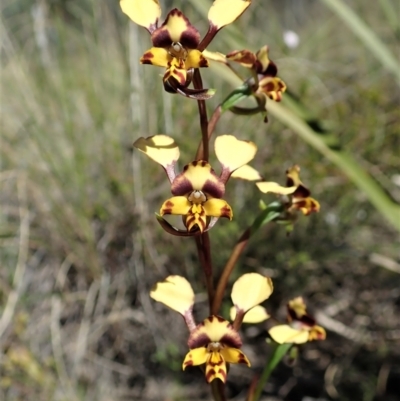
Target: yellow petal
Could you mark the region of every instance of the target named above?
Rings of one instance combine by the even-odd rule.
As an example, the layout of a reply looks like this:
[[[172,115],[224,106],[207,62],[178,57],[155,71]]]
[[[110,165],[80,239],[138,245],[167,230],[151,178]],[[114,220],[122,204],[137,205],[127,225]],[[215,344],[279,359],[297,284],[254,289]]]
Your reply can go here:
[[[173,168],[180,155],[179,149],[173,138],[166,135],[156,135],[150,137],[144,138],[142,137],[135,141],[136,142],[132,145],[139,150],[144,153],[153,160],[163,166],[167,171],[168,177],[172,172]]]
[[[289,343],[300,344],[307,343],[309,334],[307,330],[297,330],[287,325],[279,325],[271,328],[269,331],[270,336],[272,337],[274,341],[280,344]]]
[[[163,80],[164,82],[170,80],[168,79],[173,78],[179,85],[184,86],[185,86],[187,78],[187,72],[185,68],[180,68],[184,65],[183,61],[174,58],[170,63],[170,65],[167,69],[164,75]]]
[[[162,216],[166,214],[179,215],[187,215],[191,209],[192,205],[185,196],[174,196],[176,197],[171,197],[171,198],[164,202],[160,210],[160,215]]]
[[[233,217],[233,213],[230,205],[225,201],[221,199],[217,199],[213,198],[207,201],[202,205],[205,211],[207,216],[218,217],[224,217],[229,218],[231,221]]]
[[[215,61],[228,65],[228,63],[224,54],[217,52],[212,52],[207,50],[203,50],[202,54],[206,57],[206,59],[213,61]]]
[[[193,68],[208,67],[209,63],[205,56],[198,50],[190,50],[187,57],[185,61],[185,68],[188,69]]]
[[[150,33],[156,29],[157,24],[158,20],[161,15],[161,8],[158,0],[121,0],[120,5],[122,10],[131,20],[137,24],[146,28]]]
[[[296,186],[288,187],[284,187],[274,182],[260,182],[256,183],[257,186],[261,192],[266,193],[270,192],[281,195],[288,195],[294,193],[297,187]]]
[[[268,319],[270,316],[264,307],[260,305],[256,305],[256,306],[250,309],[245,315],[243,319],[243,323],[250,323],[254,324],[262,322]],[[233,307],[230,310],[230,317],[233,322],[236,316],[236,309],[237,308]]]
[[[266,71],[268,66],[270,63],[269,56],[268,51],[269,53],[269,49],[266,45],[262,47],[256,54],[257,59],[261,65],[260,72],[262,72]]]
[[[208,16],[209,21],[211,25],[215,26],[218,30],[223,27],[235,21],[251,4],[251,0],[215,0],[209,11]]]
[[[235,348],[229,347],[225,347],[227,348],[222,348],[220,352],[225,361],[225,362],[229,363],[240,364],[245,364],[250,367],[251,365],[248,359],[244,353],[240,350]]]
[[[196,348],[189,351],[186,356],[183,362],[182,369],[184,370],[189,366],[197,366],[206,363],[208,355],[207,348],[205,347],[199,347],[201,348]]]
[[[175,275],[167,277],[163,282],[157,283],[150,292],[150,297],[156,301],[160,302],[183,315],[184,315],[186,311],[191,310],[194,303],[195,296],[192,288],[189,282],[183,277]]]
[[[293,311],[297,318],[298,319],[299,319],[304,316],[307,315],[306,305],[303,298],[301,297],[297,297],[289,301],[287,306],[289,310]]]
[[[237,308],[245,312],[269,298],[273,291],[273,286],[272,281],[270,278],[257,273],[248,273],[241,276],[233,285],[231,296],[233,303]]]
[[[326,336],[326,332],[324,328],[320,326],[316,325],[310,329],[309,334],[308,341],[319,340],[325,340]]]
[[[169,54],[167,50],[163,48],[153,47],[152,48],[146,51],[143,55],[140,60],[140,63],[145,64],[150,64],[156,66],[165,67],[167,68],[170,64],[170,62],[172,58]]]
[[[223,135],[217,137],[215,141],[215,149],[216,155],[218,159],[221,163],[224,170],[227,170],[231,173],[236,170],[240,167],[246,164],[254,158],[257,148],[254,143],[249,141],[239,140],[234,136],[230,135]]]
[[[244,179],[250,181],[256,181],[262,179],[262,178],[259,172],[255,169],[249,165],[247,165],[247,164],[243,166],[234,171],[231,175],[231,177],[235,178]]]
[[[225,360],[219,352],[212,352],[209,357],[206,363],[206,371],[205,369],[206,381],[209,383],[216,379],[220,379],[224,383],[226,382],[227,370]]]

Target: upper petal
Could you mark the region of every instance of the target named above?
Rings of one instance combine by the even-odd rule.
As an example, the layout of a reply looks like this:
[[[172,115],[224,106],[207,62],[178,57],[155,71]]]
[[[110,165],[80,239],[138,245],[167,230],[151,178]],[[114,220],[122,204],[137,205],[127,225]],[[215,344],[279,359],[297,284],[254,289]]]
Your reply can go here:
[[[135,141],[136,142],[132,145],[139,150],[144,153],[153,160],[161,165],[165,170],[171,182],[171,184],[175,177],[174,167],[180,155],[179,149],[173,138],[166,135],[156,135],[150,137],[144,138],[142,137]]]
[[[150,297],[157,301],[162,303],[172,309],[183,315],[188,311],[191,310],[194,303],[195,295],[189,282],[183,277],[176,275],[168,276],[163,282],[156,283],[150,293]]]
[[[266,72],[271,63],[272,63],[269,58],[268,51],[269,51],[268,46],[264,45],[256,54],[257,63],[257,72],[261,74]]]
[[[215,316],[213,315],[206,319],[196,327],[196,328],[190,335],[188,341],[188,345],[190,349],[207,346],[211,342],[221,342],[228,346],[235,348],[241,348],[242,342],[238,333],[228,321],[219,316]]]
[[[256,181],[262,179],[262,178],[259,172],[255,169],[249,165],[245,165],[235,170],[231,175],[231,177],[235,178],[244,179],[250,181]]]
[[[269,298],[273,291],[273,286],[272,281],[270,278],[257,273],[248,273],[241,276],[233,285],[231,296],[233,303],[236,308],[245,312]]]
[[[218,30],[227,25],[235,21],[251,4],[251,0],[215,0],[208,13],[208,17],[210,25],[215,27]]]
[[[307,330],[297,330],[293,328],[288,325],[279,325],[273,327],[268,331],[270,335],[274,341],[280,344],[289,343],[300,344],[307,343],[309,334]]]
[[[242,322],[245,323],[253,323],[253,324],[262,322],[268,319],[270,316],[264,307],[260,305],[256,305],[256,306],[247,311],[244,317]],[[230,310],[230,317],[232,321],[234,321],[236,317],[236,311],[237,313],[236,307],[233,306]]]
[[[288,195],[294,193],[297,187],[295,186],[288,187],[284,187],[275,182],[257,182],[256,184],[258,188],[259,188],[261,192],[266,193],[271,192],[280,195]]]
[[[196,49],[199,43],[200,35],[198,31],[181,11],[177,9],[174,9],[169,12],[165,21],[162,26],[153,32],[152,37],[153,45],[157,47],[169,47],[173,42],[178,42],[188,49]]]
[[[171,187],[171,192],[175,195],[184,195],[194,190],[198,190],[208,194],[215,198],[221,198],[225,192],[225,188],[224,184],[218,176],[217,176],[209,163],[205,161],[195,161],[184,167],[184,171],[176,177]]]
[[[161,14],[161,8],[158,0],[121,0],[120,5],[123,12],[134,22],[139,25],[144,27],[151,33],[156,29],[158,20]]]
[[[246,164],[254,158],[257,148],[254,143],[249,141],[239,140],[234,136],[230,135],[223,135],[217,137],[215,141],[215,152],[218,159],[222,165],[222,169],[221,178],[223,182],[227,181],[231,173],[240,167]]]

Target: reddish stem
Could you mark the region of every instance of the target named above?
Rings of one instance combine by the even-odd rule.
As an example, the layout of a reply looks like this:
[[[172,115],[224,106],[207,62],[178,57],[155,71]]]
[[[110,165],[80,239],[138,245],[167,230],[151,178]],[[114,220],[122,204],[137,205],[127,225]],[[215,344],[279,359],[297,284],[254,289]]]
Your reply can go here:
[[[208,127],[208,120],[206,107],[205,100],[197,100],[199,112],[200,120],[200,124],[202,135],[202,147],[200,152],[198,151],[196,155],[196,160],[202,160],[209,161],[209,150]],[[202,79],[200,74],[199,69],[195,69],[193,76],[193,84],[195,89],[203,89]]]
[[[214,296],[214,298],[211,310],[211,314],[218,314],[219,309],[220,309],[224,293],[230,276],[232,272],[239,257],[243,251],[247,244],[251,234],[251,228],[248,228],[242,235],[237,242],[225,266],[221,276],[218,283]]]

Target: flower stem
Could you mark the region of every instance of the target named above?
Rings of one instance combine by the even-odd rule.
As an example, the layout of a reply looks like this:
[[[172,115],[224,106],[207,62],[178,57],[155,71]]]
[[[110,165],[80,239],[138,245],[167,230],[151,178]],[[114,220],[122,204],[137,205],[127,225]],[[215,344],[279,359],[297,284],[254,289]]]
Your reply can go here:
[[[205,103],[205,100],[197,100],[199,112],[200,120],[200,124],[202,135],[202,146],[199,147],[199,150],[196,155],[196,160],[202,160],[209,161],[209,149],[208,126],[208,122],[207,111]],[[193,84],[195,89],[203,89],[202,79],[200,74],[199,69],[195,69],[193,77]]]
[[[211,315],[212,307],[214,296],[214,287],[212,270],[211,251],[210,241],[208,233],[204,233],[200,236],[195,237],[198,254],[200,262],[204,272],[207,291],[209,303],[210,311]]]
[[[251,234],[251,227],[249,227],[242,235],[237,242],[225,266],[221,276],[218,282],[211,310],[211,314],[217,314],[220,308],[225,290],[230,276],[239,257],[243,251],[247,244]]]
[[[215,401],[227,401],[227,399],[225,395],[225,385],[219,380],[215,380],[211,382],[211,388],[213,397]]]
[[[214,131],[216,125],[222,113],[222,109],[221,105],[218,105],[214,111],[213,115],[211,117],[210,121],[208,122],[207,133],[208,141],[209,141]],[[196,155],[196,160],[200,160],[200,156],[202,155],[203,149],[203,140],[199,145]]]

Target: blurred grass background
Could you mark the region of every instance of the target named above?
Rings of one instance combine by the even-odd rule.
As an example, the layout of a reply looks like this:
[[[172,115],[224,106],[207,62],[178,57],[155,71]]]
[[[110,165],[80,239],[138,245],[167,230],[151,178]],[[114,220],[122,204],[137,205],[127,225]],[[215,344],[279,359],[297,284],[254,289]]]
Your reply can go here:
[[[135,63],[151,43],[146,31],[131,26],[115,1],[3,0],[2,11],[0,230],[1,246],[0,294],[1,310],[0,400],[165,400],[210,399],[199,371],[181,373],[181,361],[186,351],[186,331],[179,317],[149,300],[148,291],[154,283],[169,274],[184,274],[200,294],[196,311],[200,320],[206,316],[206,305],[194,242],[166,235],[153,216],[169,193],[169,185],[161,168],[131,149],[136,138],[161,133],[171,134],[181,146],[181,166],[192,159],[200,137],[196,102],[162,92],[160,70]],[[269,124],[263,124],[260,116],[244,117],[225,114],[217,127],[217,133],[229,133],[255,141],[259,148],[254,164],[266,179],[285,183],[284,169],[296,163],[302,166],[302,179],[322,205],[320,214],[300,219],[289,238],[281,226],[269,225],[251,240],[232,278],[250,270],[272,275],[276,290],[266,306],[276,319],[284,319],[284,304],[291,298],[302,294],[328,333],[328,341],[306,345],[295,368],[280,366],[266,390],[265,399],[397,400],[394,384],[399,379],[400,303],[399,235],[344,173],[270,113]],[[374,178],[394,202],[400,202],[399,135],[399,94],[395,79],[330,8],[315,0],[283,1],[256,1],[234,25],[223,29],[208,49],[225,53],[243,47],[255,51],[265,43],[291,91],[314,116],[324,122],[367,174]],[[237,238],[255,216],[261,194],[250,184],[231,180],[226,197],[236,213],[232,224],[221,220],[211,232],[216,273],[221,270]],[[400,31],[398,5],[392,0],[371,3],[355,0],[347,3],[393,53],[398,55]],[[245,352],[249,354],[255,373],[260,371],[269,351],[265,327],[244,328]],[[211,2],[164,1],[163,11],[179,6],[203,34],[207,29],[203,13]],[[206,85],[219,90],[208,104],[210,112],[233,87],[212,68],[201,72]],[[240,400],[251,380],[251,371],[232,366],[228,391]],[[282,37],[287,29],[299,34],[299,46],[289,49]]]

